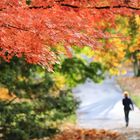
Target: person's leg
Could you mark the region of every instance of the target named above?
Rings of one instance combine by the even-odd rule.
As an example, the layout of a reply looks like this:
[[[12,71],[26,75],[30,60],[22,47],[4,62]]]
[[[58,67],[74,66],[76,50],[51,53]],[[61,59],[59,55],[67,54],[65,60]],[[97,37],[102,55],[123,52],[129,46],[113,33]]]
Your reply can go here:
[[[129,110],[127,110],[127,127],[129,123]]]
[[[128,126],[129,120],[129,110],[124,110],[125,115],[126,127]]]
[[[125,123],[127,120],[127,116],[126,118],[127,114],[125,109],[124,111],[125,119]]]

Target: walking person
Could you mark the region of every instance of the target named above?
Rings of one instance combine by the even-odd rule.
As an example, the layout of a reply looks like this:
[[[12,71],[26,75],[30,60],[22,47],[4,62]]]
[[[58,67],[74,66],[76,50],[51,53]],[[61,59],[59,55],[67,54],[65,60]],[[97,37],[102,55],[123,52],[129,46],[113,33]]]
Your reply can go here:
[[[124,93],[124,97],[122,101],[122,103],[124,107],[124,113],[125,117],[126,127],[128,127],[129,121],[129,114],[130,110],[134,110],[134,108],[132,100],[131,100],[129,96],[128,98],[128,93],[126,90]]]

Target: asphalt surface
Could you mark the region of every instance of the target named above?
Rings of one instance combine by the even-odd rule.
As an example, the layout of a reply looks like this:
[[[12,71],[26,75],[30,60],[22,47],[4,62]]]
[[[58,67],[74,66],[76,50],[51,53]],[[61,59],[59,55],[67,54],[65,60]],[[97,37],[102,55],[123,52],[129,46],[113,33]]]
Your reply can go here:
[[[133,111],[130,112],[130,116],[129,118],[130,120],[128,128],[125,127],[124,115],[122,102],[123,94],[122,96],[122,91],[117,83],[114,76],[113,78],[105,78],[107,79],[103,81],[103,83],[98,84],[91,81],[92,80],[87,80],[84,84],[78,85],[75,89],[74,87],[73,92],[76,98],[78,98],[81,102],[78,110],[77,111],[77,117],[78,115],[77,123],[78,127],[83,128],[88,128],[105,129],[118,130],[135,129],[139,129],[140,127],[140,110],[135,106]]]

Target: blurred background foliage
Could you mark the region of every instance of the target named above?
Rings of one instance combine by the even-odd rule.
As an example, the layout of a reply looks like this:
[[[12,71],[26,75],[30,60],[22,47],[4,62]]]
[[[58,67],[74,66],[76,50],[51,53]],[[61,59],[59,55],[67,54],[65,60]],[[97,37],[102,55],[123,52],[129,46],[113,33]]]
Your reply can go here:
[[[96,82],[101,82],[104,78],[104,73],[105,71],[101,64],[92,62],[85,61],[85,59],[81,57],[66,58],[62,57],[59,65],[57,63],[54,67],[54,72],[50,73],[45,69],[40,66],[26,63],[24,58],[18,59],[15,56],[9,64],[1,59],[0,69],[0,86],[3,91],[2,95],[6,94],[5,96],[1,96],[0,105],[0,125],[1,127],[0,132],[2,135],[3,139],[8,140],[14,139],[17,140],[26,140],[36,138],[40,138],[46,136],[51,136],[58,132],[60,125],[72,116],[74,116],[77,108],[79,104],[79,101],[75,99],[71,91],[77,84],[84,83],[87,78],[89,78]]]
[[[24,59],[20,59],[14,58],[9,64],[1,60],[0,70],[0,81],[1,89],[3,90],[3,94],[8,94],[2,97],[0,103],[0,125],[1,127],[0,132],[3,136],[3,138],[9,140],[13,139],[18,140],[36,138],[44,137],[45,136],[49,136],[57,132],[58,128],[62,121],[71,115],[74,114],[78,104],[78,101],[75,100],[72,94],[70,89],[63,89],[65,84],[65,80],[60,74],[50,73],[41,67],[36,65],[27,64]],[[58,95],[54,95],[55,91],[57,91]],[[57,85],[57,89],[53,88]]]

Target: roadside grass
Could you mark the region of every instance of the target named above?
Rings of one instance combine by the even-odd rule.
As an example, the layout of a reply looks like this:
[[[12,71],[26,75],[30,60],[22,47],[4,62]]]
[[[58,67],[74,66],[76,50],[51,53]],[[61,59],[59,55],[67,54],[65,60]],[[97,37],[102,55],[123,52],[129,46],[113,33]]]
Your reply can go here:
[[[69,122],[73,124],[76,124],[76,120],[77,120],[76,114],[74,114],[70,116],[67,120]]]
[[[60,130],[71,129],[77,128],[76,127],[76,122],[77,124],[76,120],[77,122],[77,118],[76,114],[73,114],[68,117],[66,118],[65,119],[61,125],[59,126]]]
[[[130,96],[135,104],[136,104],[137,107],[140,108],[140,77],[119,77],[117,80],[118,83],[123,91],[128,91],[130,95]]]
[[[134,102],[139,109],[140,107],[140,96],[132,95],[131,96],[131,97]]]

